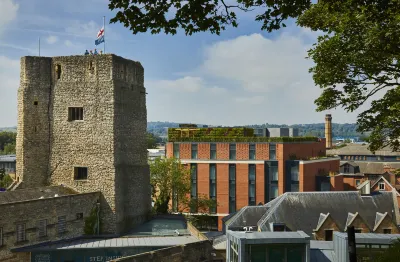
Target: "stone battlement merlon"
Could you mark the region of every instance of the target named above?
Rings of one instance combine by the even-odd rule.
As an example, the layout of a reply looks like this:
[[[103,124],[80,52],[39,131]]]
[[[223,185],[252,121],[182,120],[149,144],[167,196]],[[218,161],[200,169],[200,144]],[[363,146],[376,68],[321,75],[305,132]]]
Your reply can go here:
[[[53,83],[58,80],[75,82],[78,81],[109,81],[113,80],[126,82],[132,86],[144,86],[144,69],[140,62],[131,60],[112,54],[104,54],[102,55],[86,55],[64,56],[47,57],[27,56],[21,58],[21,83],[28,82],[35,82],[45,80],[49,81],[50,75]]]

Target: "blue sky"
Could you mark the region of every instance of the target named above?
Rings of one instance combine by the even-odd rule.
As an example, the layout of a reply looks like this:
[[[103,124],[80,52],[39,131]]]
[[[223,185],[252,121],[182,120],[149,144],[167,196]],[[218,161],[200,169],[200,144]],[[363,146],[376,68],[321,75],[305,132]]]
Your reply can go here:
[[[316,39],[317,34],[306,29],[296,27],[292,21],[288,28],[269,34],[260,30],[261,24],[254,21],[254,13],[240,14],[239,28],[230,28],[219,36],[203,33],[187,37],[182,33],[173,36],[161,34],[153,36],[149,33],[134,35],[120,24],[107,24],[114,14],[108,8],[108,0],[70,0],[66,1],[42,0],[0,0],[0,127],[17,125],[17,106],[16,99],[19,82],[19,60],[22,56],[38,54],[38,39],[41,38],[41,56],[57,56],[83,54],[85,49],[95,49],[94,42],[98,31],[102,25],[102,17],[106,15],[106,52],[141,62],[145,69],[145,84],[148,94],[147,99],[148,121],[167,121],[230,125],[236,125],[269,123],[286,124],[323,122],[325,112],[317,113],[313,102],[322,91],[314,85],[308,69],[313,63],[305,59],[307,51]],[[355,122],[356,113],[346,113],[341,110],[331,111],[335,123]]]

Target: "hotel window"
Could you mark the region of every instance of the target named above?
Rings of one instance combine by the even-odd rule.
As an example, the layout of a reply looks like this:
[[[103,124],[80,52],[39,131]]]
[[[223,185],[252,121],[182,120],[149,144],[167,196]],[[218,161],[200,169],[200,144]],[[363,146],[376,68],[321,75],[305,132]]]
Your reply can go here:
[[[17,234],[17,242],[21,242],[26,240],[25,224],[18,224],[16,228]]]
[[[57,225],[58,233],[59,235],[64,233],[65,231],[66,233],[66,216],[60,216],[59,218],[58,216],[58,221]]]
[[[270,192],[271,192],[270,196],[270,200],[272,200],[278,197],[278,185],[271,185],[270,188],[271,189]]]
[[[69,107],[68,110],[68,120],[70,121],[83,120],[83,113],[84,115],[83,107]]]
[[[344,165],[344,173],[348,174],[349,172],[350,174],[350,170],[349,165],[345,164],[347,165]]]
[[[236,170],[236,166],[231,164],[230,166],[229,164],[229,213],[232,213],[236,211]]]
[[[43,237],[47,236],[47,220],[45,219],[43,220],[39,220],[38,225],[38,237]]]
[[[173,143],[173,154],[174,158],[177,158],[178,159],[180,155],[180,150],[179,148],[180,144]]]
[[[251,160],[255,160],[256,158],[256,150],[255,146],[256,148],[255,144],[250,144],[249,147],[249,159]]]
[[[276,144],[269,144],[269,159],[271,160],[275,160],[276,158]]]
[[[229,147],[229,159],[231,160],[235,160],[236,158],[236,144],[230,144]]]
[[[383,183],[379,183],[379,190],[385,190],[385,183],[381,182]]]
[[[299,181],[299,168],[298,163],[293,163],[293,165],[291,167],[291,181]]]
[[[249,197],[249,205],[256,205],[256,184],[256,167],[254,164],[250,164],[249,167],[249,188],[248,187],[249,193],[248,191]]]
[[[217,144],[210,144],[210,159],[215,159],[217,158],[216,145]]]
[[[270,168],[271,181],[278,181],[278,163],[274,161],[275,162],[271,162],[269,169]]]
[[[191,199],[197,199],[197,165],[195,164],[191,164]],[[197,212],[197,209],[195,207],[191,207],[191,211],[189,212],[193,213]]]
[[[198,145],[196,144],[191,144],[191,158],[193,159],[197,159],[198,157]]]
[[[216,192],[217,188],[216,179],[216,164],[210,164],[209,174],[210,178],[210,199],[215,200],[216,200]],[[216,213],[216,206],[214,206],[210,208],[210,213]]]

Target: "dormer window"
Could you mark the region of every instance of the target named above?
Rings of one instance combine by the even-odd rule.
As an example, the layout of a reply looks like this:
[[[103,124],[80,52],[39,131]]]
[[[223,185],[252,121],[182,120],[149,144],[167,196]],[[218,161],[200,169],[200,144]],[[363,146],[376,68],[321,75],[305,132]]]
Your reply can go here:
[[[344,173],[350,173],[350,169],[349,165],[344,165]]]
[[[385,184],[386,183],[382,182],[380,183],[379,184],[379,190],[381,191],[385,190]]]
[[[275,232],[281,232],[286,231],[286,227],[284,223],[272,223],[272,231]]]

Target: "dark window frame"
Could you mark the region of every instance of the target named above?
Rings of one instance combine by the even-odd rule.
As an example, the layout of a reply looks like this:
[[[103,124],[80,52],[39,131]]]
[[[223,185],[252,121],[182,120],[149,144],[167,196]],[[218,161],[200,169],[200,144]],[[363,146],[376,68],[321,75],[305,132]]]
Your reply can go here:
[[[209,169],[209,179],[210,179],[209,183],[210,190],[209,194],[209,198],[215,201],[216,201],[217,193],[217,169],[216,164],[210,164]],[[214,214],[217,212],[216,207],[217,206],[212,206],[214,207],[210,207],[210,213]],[[214,179],[211,178],[212,173],[212,169],[214,169]],[[212,185],[214,185],[215,192],[212,192]]]
[[[249,144],[249,159],[251,160],[255,160],[256,158],[256,145],[254,144]]]
[[[21,242],[26,241],[26,225],[25,223],[21,223],[16,225],[16,232],[17,242]]]
[[[73,121],[84,121],[84,108],[82,107],[68,107],[68,121],[72,122]]]
[[[74,180],[76,181],[83,180],[87,180],[88,178],[88,167],[76,166],[74,168]]]
[[[230,144],[229,145],[229,160],[236,160],[236,153],[237,147],[236,149],[236,144],[232,143]]]
[[[67,223],[67,218],[64,214],[64,216],[59,216],[57,222],[57,231],[58,235],[64,234],[67,230],[66,231]]]
[[[255,206],[256,204],[256,165],[254,164],[249,164],[248,167],[248,203],[249,207],[251,205]],[[251,188],[251,187],[254,188],[254,196],[252,197],[250,196]],[[252,174],[254,171],[254,177],[253,179]]]
[[[198,159],[198,144],[196,143],[192,143],[191,146],[191,159]]]
[[[210,159],[217,159],[217,145],[215,143],[211,143],[210,146]]]
[[[38,221],[38,236],[39,238],[44,237],[48,236],[47,235],[47,219],[43,219]]]
[[[228,166],[229,170],[228,169],[229,177],[229,213],[237,212],[236,211],[236,166],[235,164],[231,164]]]
[[[277,144],[273,143],[270,143],[269,146],[269,160],[275,160],[277,159],[276,154],[276,152]]]
[[[174,143],[173,143],[173,154],[174,158],[175,158],[179,159],[180,155],[180,144]]]
[[[191,185],[191,190],[190,195],[191,199],[197,199],[198,195],[198,183],[197,178],[198,180],[197,168],[197,164],[190,164],[191,176],[191,181],[190,179]],[[192,207],[190,211],[191,213],[195,213],[197,212],[197,208],[193,207]],[[195,192],[193,192],[192,188],[195,188]]]

